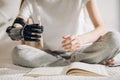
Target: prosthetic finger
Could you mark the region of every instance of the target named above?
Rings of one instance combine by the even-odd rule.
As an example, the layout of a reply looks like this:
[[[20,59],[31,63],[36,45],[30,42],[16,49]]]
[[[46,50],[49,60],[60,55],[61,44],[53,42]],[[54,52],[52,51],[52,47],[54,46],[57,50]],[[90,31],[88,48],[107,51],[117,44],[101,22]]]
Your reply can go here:
[[[32,25],[27,25],[25,29],[29,30],[34,29],[42,29],[44,27],[39,25],[39,24],[30,24]]]
[[[26,41],[39,41],[41,40],[37,38],[33,38],[29,36],[25,36],[24,39]]]
[[[42,33],[38,33],[35,29],[35,31],[31,32],[33,31],[23,31],[23,35],[27,35],[26,34],[30,35],[31,34],[36,35],[40,35]]]

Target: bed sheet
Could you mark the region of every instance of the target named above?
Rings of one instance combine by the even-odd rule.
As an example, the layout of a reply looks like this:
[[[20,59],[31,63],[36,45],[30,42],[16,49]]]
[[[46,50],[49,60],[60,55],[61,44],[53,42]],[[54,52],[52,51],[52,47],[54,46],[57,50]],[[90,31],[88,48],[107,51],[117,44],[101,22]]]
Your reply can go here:
[[[26,68],[14,65],[11,63],[12,64],[8,63],[3,63],[1,64],[0,65],[0,80],[120,80],[120,67],[106,67],[107,73],[108,71],[109,76],[105,77],[99,77],[85,76],[48,76],[34,77],[28,77],[23,75],[31,70],[31,68]]]

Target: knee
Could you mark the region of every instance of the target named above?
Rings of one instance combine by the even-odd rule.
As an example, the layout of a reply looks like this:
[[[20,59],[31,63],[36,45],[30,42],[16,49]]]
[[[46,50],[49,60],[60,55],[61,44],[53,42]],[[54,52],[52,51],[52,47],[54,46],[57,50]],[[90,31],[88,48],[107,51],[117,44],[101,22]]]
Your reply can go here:
[[[22,62],[19,62],[23,60],[23,58],[22,60],[19,54],[19,50],[18,52],[19,48],[17,46],[13,49],[12,56],[12,60],[13,64],[18,65],[24,66],[22,64]]]
[[[12,60],[14,64],[18,64],[20,60],[19,61],[20,57],[19,52],[19,48],[17,46],[13,49],[12,56]]]
[[[25,67],[38,67],[36,65],[32,64],[31,60],[28,58],[27,57],[26,51],[23,50],[24,47],[26,47],[28,46],[23,45],[19,45],[15,47],[12,53],[12,60],[13,64]],[[29,48],[30,47],[28,47],[28,48]]]
[[[86,58],[86,59],[81,60],[88,63],[99,63],[105,60],[111,59],[112,58],[117,55],[120,51],[120,37],[119,39],[120,33],[116,32],[109,32],[107,33],[101,37],[98,41],[96,41],[93,45],[86,49],[87,51],[87,53],[92,53],[91,54],[91,55],[87,57]],[[89,54],[87,54],[85,54],[87,55]]]
[[[105,46],[106,44],[106,46],[103,50],[103,55],[106,56],[104,60],[110,59],[117,55],[120,51],[120,33],[118,32],[113,32],[111,31],[109,32],[104,35],[102,39],[103,39],[104,45]],[[104,53],[105,53],[105,54],[104,55]],[[101,56],[102,56],[102,55],[101,54]]]
[[[46,66],[51,63],[57,60],[57,58],[45,52],[35,48],[28,46],[23,45],[19,45],[15,47],[13,51],[12,58],[14,64],[27,67],[35,67]]]
[[[119,32],[115,32],[109,31],[111,32],[107,32],[102,38],[105,42],[112,46],[120,47],[120,33]]]

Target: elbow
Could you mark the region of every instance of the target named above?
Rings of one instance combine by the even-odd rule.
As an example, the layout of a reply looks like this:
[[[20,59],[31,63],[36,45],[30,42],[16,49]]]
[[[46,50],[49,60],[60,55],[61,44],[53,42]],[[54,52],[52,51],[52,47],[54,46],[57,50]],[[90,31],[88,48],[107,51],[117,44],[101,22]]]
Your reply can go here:
[[[98,29],[101,35],[103,35],[107,33],[108,31],[108,30],[105,24],[103,23],[101,24],[97,24],[95,27],[95,29]]]

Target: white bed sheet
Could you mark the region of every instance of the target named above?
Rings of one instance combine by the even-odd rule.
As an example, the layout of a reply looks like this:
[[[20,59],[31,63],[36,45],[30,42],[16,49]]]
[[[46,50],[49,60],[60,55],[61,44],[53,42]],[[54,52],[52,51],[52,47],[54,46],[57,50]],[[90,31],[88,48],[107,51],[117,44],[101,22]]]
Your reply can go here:
[[[0,80],[120,80],[120,67],[106,67],[107,71],[109,74],[109,76],[105,77],[96,77],[88,76],[90,77],[84,76],[48,76],[34,77],[28,77],[23,75],[31,70],[31,68],[26,68],[18,66],[8,63],[3,63],[1,64],[0,65]]]

